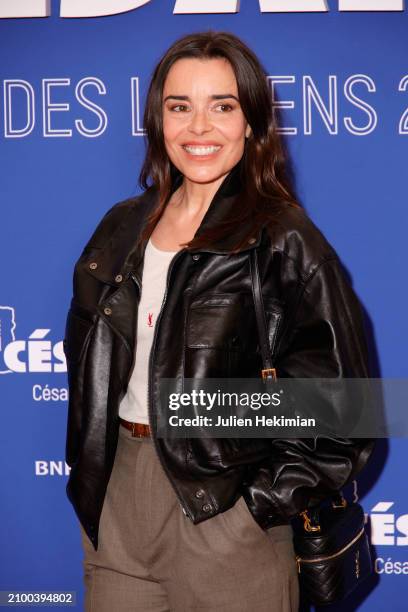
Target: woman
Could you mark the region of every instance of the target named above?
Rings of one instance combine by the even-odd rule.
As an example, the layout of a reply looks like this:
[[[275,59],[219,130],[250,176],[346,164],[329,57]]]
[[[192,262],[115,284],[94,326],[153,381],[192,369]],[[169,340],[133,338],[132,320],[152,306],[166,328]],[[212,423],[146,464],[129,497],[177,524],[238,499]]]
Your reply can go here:
[[[249,256],[256,248],[270,340],[278,377],[367,377],[367,356],[359,302],[343,275],[337,255],[294,198],[285,175],[285,161],[278,135],[265,73],[253,52],[233,34],[211,31],[182,37],[167,51],[154,71],[146,102],[145,127],[149,146],[141,175],[142,195],[116,204],[106,213],[75,265],[73,296],[64,339],[70,390],[66,459],[71,468],[67,492],[80,521],[85,557],[86,611],[162,610],[289,611],[298,610],[298,587],[290,518],[348,483],[366,462],[372,449],[371,441],[320,437],[309,439],[277,439],[169,438],[157,436],[157,420],[160,416],[159,385],[161,378],[256,377],[262,366],[251,288]],[[342,406],[334,406],[341,416]]]

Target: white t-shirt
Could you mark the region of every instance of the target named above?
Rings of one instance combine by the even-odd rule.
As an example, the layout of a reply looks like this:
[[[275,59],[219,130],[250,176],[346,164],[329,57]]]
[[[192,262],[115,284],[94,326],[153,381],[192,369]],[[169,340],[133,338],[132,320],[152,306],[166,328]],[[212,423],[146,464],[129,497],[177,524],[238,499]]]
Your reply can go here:
[[[137,322],[137,341],[135,361],[127,391],[119,406],[119,416],[128,421],[148,424],[147,398],[148,382],[148,365],[156,321],[163,301],[169,264],[177,251],[165,251],[157,249],[149,239],[145,249],[141,296],[139,304]]]

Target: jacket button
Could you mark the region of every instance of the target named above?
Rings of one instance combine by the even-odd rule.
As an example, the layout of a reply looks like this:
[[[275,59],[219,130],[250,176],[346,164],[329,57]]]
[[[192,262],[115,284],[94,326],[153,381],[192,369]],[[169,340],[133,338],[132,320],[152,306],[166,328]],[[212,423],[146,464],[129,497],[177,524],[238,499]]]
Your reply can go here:
[[[115,281],[118,283],[120,283],[123,279],[122,275],[120,274],[118,274],[117,276],[116,274]]]
[[[112,314],[112,309],[108,307],[105,307],[104,309],[104,313],[109,316],[110,315]]]
[[[248,239],[248,243],[250,244],[254,244],[256,242],[256,238],[252,237]]]
[[[200,499],[201,498],[203,497],[205,493],[203,489],[198,489],[195,493],[195,497]]]
[[[196,261],[199,260],[200,256],[199,254],[194,254],[192,257],[192,259]]]
[[[212,508],[211,504],[205,504],[202,506],[202,510],[205,512],[209,512],[213,509]]]
[[[97,269],[98,265],[96,262],[91,262],[93,263],[90,263],[89,267],[92,271],[93,270]]]

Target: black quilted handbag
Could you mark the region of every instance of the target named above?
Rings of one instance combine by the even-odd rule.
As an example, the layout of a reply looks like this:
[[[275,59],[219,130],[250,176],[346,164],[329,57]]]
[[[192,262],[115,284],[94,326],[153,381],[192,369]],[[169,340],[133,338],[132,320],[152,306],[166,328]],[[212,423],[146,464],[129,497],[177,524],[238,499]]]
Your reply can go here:
[[[368,539],[365,529],[365,519],[363,509],[359,503],[348,503],[340,492],[328,500],[313,508],[304,510],[293,521],[294,536],[293,540],[299,576],[300,589],[303,597],[315,605],[323,605],[341,601],[349,595],[373,570]],[[254,248],[250,257],[252,288],[263,364],[262,377],[265,381],[276,381],[276,371],[273,367],[269,343],[258,267],[256,250]]]
[[[365,519],[362,506],[357,503],[348,503],[341,494],[333,497],[327,505],[322,504],[318,507],[300,513],[303,520],[297,519],[293,520],[294,536],[294,546],[298,568],[301,593],[307,600],[316,605],[330,604],[344,599],[366,578],[372,573],[373,569],[368,539],[365,529]]]

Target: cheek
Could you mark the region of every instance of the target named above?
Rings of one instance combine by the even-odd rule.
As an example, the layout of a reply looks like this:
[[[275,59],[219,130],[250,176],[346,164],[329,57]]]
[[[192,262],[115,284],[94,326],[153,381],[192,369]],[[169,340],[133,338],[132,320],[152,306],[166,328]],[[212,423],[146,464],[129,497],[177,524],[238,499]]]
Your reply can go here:
[[[171,120],[172,119],[164,118],[163,121],[163,133],[165,141],[166,141],[170,144],[176,138],[179,131],[179,127],[176,122]]]
[[[187,129],[189,121],[188,117],[186,115],[174,113],[175,114],[164,113],[162,118],[163,126],[163,132],[165,139],[170,141],[179,137],[180,137],[181,133]]]
[[[244,121],[239,119],[239,120],[232,121],[224,124],[225,125],[220,125],[220,131],[223,131],[225,137],[229,139],[231,142],[235,142],[244,140],[245,136],[245,125]]]

